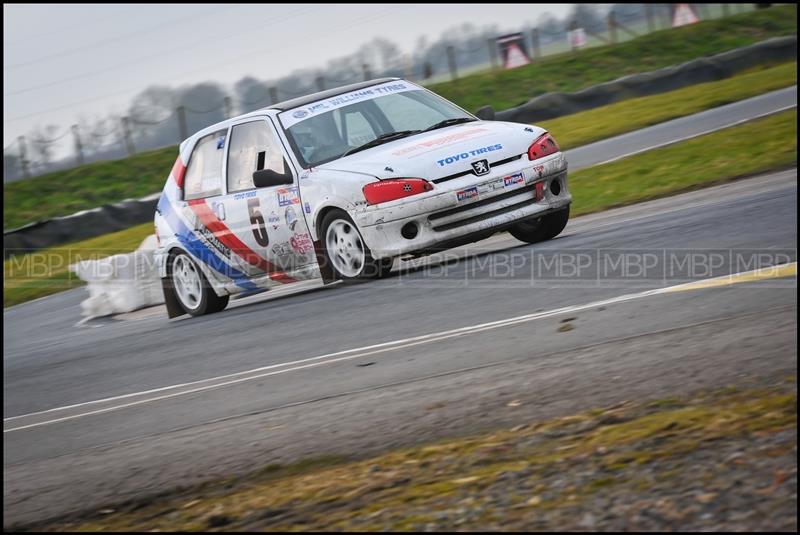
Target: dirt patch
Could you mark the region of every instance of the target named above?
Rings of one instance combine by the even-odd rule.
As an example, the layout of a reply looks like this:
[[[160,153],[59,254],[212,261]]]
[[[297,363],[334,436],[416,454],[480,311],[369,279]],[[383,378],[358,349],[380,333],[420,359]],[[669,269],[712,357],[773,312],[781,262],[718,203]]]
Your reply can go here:
[[[312,459],[289,466],[270,465],[246,478],[230,479],[175,493],[144,505],[130,504],[79,519],[66,520],[40,527],[49,530],[145,531],[150,530],[372,530],[596,530],[764,530],[797,531],[796,376],[757,388],[726,388],[641,403],[624,402],[565,417],[515,426],[501,431],[394,451],[355,463],[336,457]]]

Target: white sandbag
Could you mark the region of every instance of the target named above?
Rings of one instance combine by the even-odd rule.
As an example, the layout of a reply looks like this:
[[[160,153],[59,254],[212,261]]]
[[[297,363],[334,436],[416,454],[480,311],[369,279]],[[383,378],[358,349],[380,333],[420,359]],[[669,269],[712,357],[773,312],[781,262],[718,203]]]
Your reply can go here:
[[[81,303],[83,316],[97,317],[134,311],[141,308],[160,304],[164,302],[161,286],[153,256],[153,250],[156,244],[155,235],[147,237],[135,252],[115,255],[97,260],[87,260],[71,265],[70,269],[86,282],[89,297]]]

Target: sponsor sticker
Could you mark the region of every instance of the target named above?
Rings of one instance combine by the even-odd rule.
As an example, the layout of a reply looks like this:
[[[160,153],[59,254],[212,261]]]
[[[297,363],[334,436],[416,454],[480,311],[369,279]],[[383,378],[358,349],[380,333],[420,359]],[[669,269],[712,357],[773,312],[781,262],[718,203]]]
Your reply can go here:
[[[295,228],[297,223],[297,216],[294,209],[291,205],[286,208],[285,213],[285,219],[287,224],[293,232]]]
[[[419,143],[409,145],[391,153],[396,156],[399,156],[425,149],[432,149],[443,145],[447,145],[473,137],[475,137],[490,131],[485,128],[472,128],[432,139]]]
[[[272,225],[273,229],[277,230],[279,227],[280,218],[276,212],[272,211],[268,218],[268,222]]]
[[[300,254],[304,254],[313,251],[313,242],[309,234],[296,234],[291,237],[289,242],[293,250]]]
[[[201,226],[198,230],[205,239],[211,245],[224,256],[230,260],[231,255],[231,251],[205,226]]]
[[[518,172],[511,175],[507,176],[503,178],[504,187],[512,186],[518,184],[524,184],[524,176],[522,172]]]
[[[487,183],[481,184],[477,186],[478,192],[479,194],[483,194],[505,188],[504,187],[504,183],[502,179],[498,179]]]
[[[355,103],[374,99],[382,96],[423,89],[406,81],[391,81],[321,100],[279,114],[280,121],[285,128],[289,128],[300,122],[327,112]]]
[[[277,243],[272,246],[272,253],[279,257],[284,257],[289,256],[293,254],[293,250],[291,246],[287,241],[283,243]]]
[[[234,199],[237,200],[253,197],[255,197],[257,193],[256,191],[250,191],[246,192],[238,193],[234,195]]]
[[[291,187],[287,188],[277,188],[276,193],[278,200],[279,206],[283,207],[285,206],[289,206],[293,204],[300,204],[299,193],[299,189],[296,187]]]
[[[458,202],[462,202],[462,201],[478,197],[478,188],[474,186],[457,192],[457,198]]]
[[[304,205],[304,209],[307,214],[311,214],[312,210],[309,202],[305,202]]]
[[[439,160],[437,160],[437,164],[441,167],[447,166],[462,160],[468,159],[471,157],[503,149],[503,145],[499,143],[455,154]]]

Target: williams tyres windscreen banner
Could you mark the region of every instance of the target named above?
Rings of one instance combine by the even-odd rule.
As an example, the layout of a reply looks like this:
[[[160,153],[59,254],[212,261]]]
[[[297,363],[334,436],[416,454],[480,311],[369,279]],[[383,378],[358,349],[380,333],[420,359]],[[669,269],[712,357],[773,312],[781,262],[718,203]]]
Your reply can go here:
[[[530,64],[530,59],[527,50],[524,37],[522,33],[515,33],[497,37],[496,42],[498,47],[503,68],[510,69]]]

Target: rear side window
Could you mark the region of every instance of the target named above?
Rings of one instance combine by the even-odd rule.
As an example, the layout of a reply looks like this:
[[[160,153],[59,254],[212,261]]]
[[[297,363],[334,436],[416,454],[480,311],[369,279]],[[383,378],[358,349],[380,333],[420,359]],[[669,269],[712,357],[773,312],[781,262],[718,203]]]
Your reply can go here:
[[[270,169],[278,173],[284,173],[286,168],[282,147],[265,120],[259,120],[234,126],[232,129],[227,167],[228,192],[245,190],[255,188],[252,176],[254,171]]]
[[[190,158],[186,173],[184,189],[184,199],[188,200],[212,196],[221,194],[222,164],[227,135],[227,131],[220,131],[201,138],[196,145]]]

